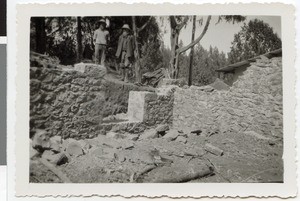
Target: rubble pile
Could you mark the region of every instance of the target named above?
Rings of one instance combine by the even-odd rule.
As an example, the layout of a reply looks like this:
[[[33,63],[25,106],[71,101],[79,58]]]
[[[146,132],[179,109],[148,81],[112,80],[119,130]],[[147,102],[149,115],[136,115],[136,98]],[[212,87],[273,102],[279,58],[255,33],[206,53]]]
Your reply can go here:
[[[249,131],[254,132],[256,136],[261,135],[282,139],[283,120],[282,119],[282,67],[281,58],[274,58],[270,59],[262,57],[252,64],[244,73],[233,85],[228,91],[218,91],[211,87],[197,87],[193,86],[188,89],[177,89],[175,93],[173,116],[173,124],[175,128],[185,127],[190,128],[201,128],[204,130],[218,130],[221,132],[225,132],[243,133]]]
[[[152,129],[148,129],[142,134],[119,133],[111,131],[105,135],[100,135],[92,139],[77,140],[73,139],[63,139],[58,136],[50,137],[46,130],[38,130],[33,139],[31,145],[31,159],[39,161],[54,172],[60,178],[60,182],[66,182],[65,180],[76,183],[113,182],[164,182],[184,182],[203,177],[213,173],[213,168],[206,159],[201,159],[205,154],[209,154],[206,149],[198,147],[195,143],[194,138],[203,138],[198,132],[177,130],[172,129],[166,124],[162,124]],[[32,170],[32,175],[38,174]],[[189,163],[189,170],[185,169]]]

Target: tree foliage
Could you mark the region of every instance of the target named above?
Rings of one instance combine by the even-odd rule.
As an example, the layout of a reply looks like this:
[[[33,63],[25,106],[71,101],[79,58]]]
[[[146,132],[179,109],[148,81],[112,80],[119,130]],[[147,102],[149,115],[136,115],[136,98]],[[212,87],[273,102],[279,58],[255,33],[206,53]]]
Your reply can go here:
[[[227,61],[226,56],[224,52],[220,52],[217,47],[212,47],[211,45],[207,51],[204,47],[199,44],[194,47],[193,65],[192,74],[192,84],[194,85],[201,86],[210,84],[214,82],[218,75],[217,74],[216,70],[227,65]],[[189,55],[185,54],[181,54],[179,58],[179,63],[182,68],[179,69],[179,78],[188,79],[188,67],[190,60]]]
[[[180,63],[179,60],[180,54],[181,54],[198,44],[205,35],[208,29],[209,29],[211,19],[211,15],[207,16],[206,22],[200,35],[195,38],[191,43],[185,46],[179,48],[178,39],[181,31],[183,27],[185,27],[190,20],[191,22],[191,16],[170,16],[169,18],[170,22],[171,34],[171,58],[169,68],[169,73],[171,78],[178,78],[179,74]],[[246,17],[238,15],[221,15],[218,19],[218,23],[223,20],[234,23],[243,21],[247,18]],[[199,17],[201,18],[195,20],[199,22],[200,26],[203,24],[203,17]]]
[[[93,35],[94,32],[97,28],[97,23],[102,19],[109,21],[109,25],[107,28],[110,33],[110,42],[107,49],[107,61],[108,65],[114,65],[115,61],[115,57],[114,56],[117,48],[118,38],[122,32],[121,28],[126,22],[132,29],[132,20],[131,16],[120,16],[114,17],[106,16],[102,17],[97,17],[42,17],[33,17],[31,20],[31,49],[40,53],[45,53],[51,56],[57,56],[64,65],[71,65],[77,62],[81,59],[92,61],[94,52]],[[159,37],[159,28],[157,24],[156,19],[152,17],[150,21],[150,16],[136,16],[136,24],[139,29],[147,22],[147,26],[140,30],[137,40],[139,45],[138,46],[143,58],[145,61],[142,67],[151,70],[156,68],[152,65],[146,65],[145,62],[151,58],[155,59],[155,62],[161,61],[159,49],[161,41]],[[141,49],[146,47],[147,51],[143,53]],[[77,32],[81,29],[81,34]],[[81,45],[77,43],[81,40]],[[82,54],[80,51],[82,48]]]
[[[244,23],[242,27],[241,31],[234,35],[234,39],[232,43],[231,49],[228,55],[229,62],[234,63],[257,56],[276,49],[281,48],[281,40],[269,25],[261,20],[255,19],[248,22],[248,24]]]

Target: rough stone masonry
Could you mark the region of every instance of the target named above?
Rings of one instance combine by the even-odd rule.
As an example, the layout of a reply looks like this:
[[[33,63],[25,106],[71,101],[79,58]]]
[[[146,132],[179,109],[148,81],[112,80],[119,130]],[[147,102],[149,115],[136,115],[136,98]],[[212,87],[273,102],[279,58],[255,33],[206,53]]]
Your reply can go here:
[[[127,111],[129,91],[148,90],[144,87],[139,87],[132,84],[124,84],[120,83],[116,80],[106,78],[106,68],[92,64],[84,64],[84,68],[77,70],[73,67],[61,66],[57,63],[49,66],[45,59],[39,55],[31,55],[30,80],[30,123],[31,135],[34,135],[36,129],[47,129],[51,135],[57,135],[63,138],[74,138],[78,139],[87,138],[92,138],[98,135],[101,130],[101,124],[103,117]],[[81,69],[85,69],[83,73]]]
[[[193,86],[181,88],[172,84],[163,85],[154,92],[147,92],[145,88],[129,84],[120,83],[104,78],[106,73],[105,69],[88,67],[86,72],[82,72],[69,68],[56,66],[54,67],[36,66],[31,65],[30,72],[30,127],[32,132],[37,128],[47,128],[52,135],[58,135],[64,138],[74,138],[79,139],[92,138],[100,134],[104,134],[110,130],[138,133],[142,132],[148,127],[152,127],[159,124],[167,124],[176,129],[203,130],[214,130],[222,132],[254,133],[260,136],[271,136],[282,138],[283,121],[282,116],[282,65],[281,58],[262,58],[253,63],[233,85],[229,90],[219,91],[210,86],[200,87]],[[101,124],[103,117],[120,113],[126,113],[128,109],[127,122]],[[31,63],[36,65],[36,61]]]
[[[254,133],[259,136],[270,136],[282,138],[283,127],[282,90],[282,58],[271,58],[273,59],[262,58],[253,63],[233,85],[228,91],[217,91],[210,87],[191,87],[187,89],[177,88],[174,95],[173,123],[173,127],[178,128],[200,129],[205,130],[210,129],[214,129],[224,133],[228,132],[243,133]]]

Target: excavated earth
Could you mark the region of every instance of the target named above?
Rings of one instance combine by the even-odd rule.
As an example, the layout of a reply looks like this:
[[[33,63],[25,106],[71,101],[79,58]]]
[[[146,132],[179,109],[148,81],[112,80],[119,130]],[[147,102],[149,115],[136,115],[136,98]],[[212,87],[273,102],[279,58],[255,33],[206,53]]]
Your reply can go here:
[[[191,133],[187,131],[168,130],[164,136],[157,134],[154,129],[150,129],[139,135],[111,132],[106,136],[100,135],[96,138],[76,141],[74,140],[66,140],[59,145],[61,152],[66,153],[68,159],[67,163],[55,167],[66,175],[73,183],[126,182],[234,182],[283,182],[282,155],[282,140],[262,138],[254,135],[242,135],[239,133],[226,133],[226,135],[217,132],[201,133]],[[30,168],[31,176],[31,182],[65,182],[60,179],[47,168],[40,163],[37,156],[32,160]],[[82,150],[80,154],[71,156],[68,149],[68,144],[76,142]],[[165,171],[173,173],[177,171],[180,174],[168,176]],[[191,172],[196,172],[196,175],[188,174],[187,168],[191,168]],[[184,173],[188,175],[181,175]]]

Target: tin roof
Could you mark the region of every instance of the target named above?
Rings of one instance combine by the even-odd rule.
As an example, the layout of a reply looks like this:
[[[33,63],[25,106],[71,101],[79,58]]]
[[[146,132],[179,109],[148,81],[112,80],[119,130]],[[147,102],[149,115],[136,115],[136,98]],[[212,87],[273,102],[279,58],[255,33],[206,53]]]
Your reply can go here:
[[[219,72],[231,72],[238,68],[246,66],[250,66],[250,63],[253,62],[254,62],[262,56],[264,56],[270,59],[270,58],[278,56],[282,56],[282,48],[275,50],[262,55],[257,56],[243,61],[232,64],[229,65],[216,70],[214,71]]]

